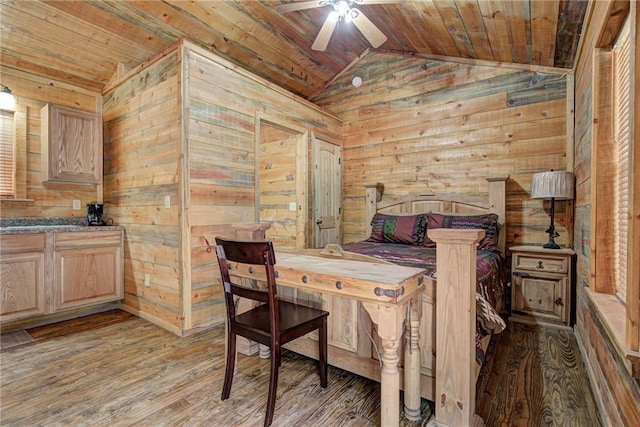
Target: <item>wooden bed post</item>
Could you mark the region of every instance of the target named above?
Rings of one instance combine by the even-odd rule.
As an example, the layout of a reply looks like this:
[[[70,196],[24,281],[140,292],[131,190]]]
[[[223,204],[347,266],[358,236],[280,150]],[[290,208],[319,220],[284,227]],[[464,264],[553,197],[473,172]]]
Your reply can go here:
[[[419,344],[420,336],[419,332],[422,313],[422,305],[421,298],[416,298],[410,302],[409,306],[407,311],[408,315],[405,321],[408,327],[406,329],[404,359],[404,412],[407,419],[413,421],[417,421],[421,420],[421,416],[420,407],[421,407],[420,384],[421,375],[420,368],[420,359],[421,357]]]
[[[510,175],[497,175],[495,176],[488,176],[484,178],[489,182],[489,206],[490,210],[498,215],[498,223],[502,226],[498,238],[498,249],[506,258],[506,231],[505,227],[506,221],[506,182]]]
[[[381,201],[384,189],[384,185],[381,183],[368,183],[363,185],[366,189],[365,199],[366,203],[366,209],[365,213],[366,217],[366,238],[368,238],[371,234],[372,229],[371,225],[371,221],[373,217],[376,212],[377,207],[377,203]]]
[[[475,365],[476,301],[476,244],[485,234],[485,230],[467,229],[441,229],[428,230],[428,235],[437,245],[436,269],[437,273],[436,332],[436,363],[435,420],[430,421],[430,426],[471,426],[475,424],[475,396],[476,384]],[[481,426],[482,421],[477,417]]]

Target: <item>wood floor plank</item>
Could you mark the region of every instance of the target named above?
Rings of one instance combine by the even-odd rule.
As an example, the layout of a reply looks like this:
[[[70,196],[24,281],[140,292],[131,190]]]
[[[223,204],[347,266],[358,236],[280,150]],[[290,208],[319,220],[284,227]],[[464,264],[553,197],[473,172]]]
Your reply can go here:
[[[230,399],[223,402],[220,397],[224,372],[224,329],[219,327],[185,338],[179,338],[141,319],[123,312],[115,311],[29,330],[34,339],[33,343],[3,351],[0,378],[0,420],[2,425],[108,425],[112,426],[147,425],[211,425],[213,420],[224,421],[224,425],[261,425],[264,419],[269,373],[269,360],[239,355]],[[320,388],[316,362],[287,351],[283,355],[273,426],[315,425],[316,420],[328,425],[373,426],[379,424],[379,384],[335,368],[329,369],[329,388]],[[421,424],[408,422],[403,418],[403,426],[416,426]],[[430,415],[430,407],[425,400],[425,416]]]
[[[224,371],[224,330],[219,326],[182,339],[146,321],[119,310],[108,312],[28,330],[35,342],[3,350],[0,355],[0,425],[18,425],[175,426],[179,425],[200,426],[222,425],[245,426],[263,425],[269,376],[269,360],[239,355],[230,398],[224,402],[220,400]],[[477,410],[488,426],[598,425],[593,400],[573,336],[567,332],[560,333],[510,323],[507,331],[495,337],[479,380]],[[380,424],[380,384],[330,366],[327,389],[320,388],[316,362],[285,350],[283,354],[273,426],[317,426],[374,427]],[[431,402],[422,400],[423,422],[410,422],[401,413],[400,426],[424,426],[432,408]]]
[[[488,426],[574,426],[581,427],[600,426],[594,398],[589,385],[585,365],[579,357],[578,347],[572,332],[568,330],[509,322],[506,331],[494,337],[487,353],[487,362],[481,371],[477,386],[478,396],[476,410]]]

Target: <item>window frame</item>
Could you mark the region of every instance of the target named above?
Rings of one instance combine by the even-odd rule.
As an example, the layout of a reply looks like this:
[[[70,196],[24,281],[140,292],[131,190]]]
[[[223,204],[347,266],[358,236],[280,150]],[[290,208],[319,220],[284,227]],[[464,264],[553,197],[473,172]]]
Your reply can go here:
[[[637,134],[633,131],[638,128],[640,121],[638,109],[634,107],[635,100],[640,99],[640,79],[637,71],[640,67],[638,34],[633,24],[637,21],[638,9],[632,6],[632,12],[628,18],[631,22],[620,27],[620,35],[625,25],[629,25],[629,35],[631,44],[630,119],[629,164],[628,215],[629,221],[626,239],[627,245],[627,274],[626,283],[627,289],[625,301],[621,301],[616,294],[615,281],[614,277],[616,269],[614,253],[613,223],[615,214],[611,200],[614,189],[614,183],[616,147],[614,142],[613,87],[614,68],[613,49],[607,48],[596,48],[593,53],[592,87],[593,95],[592,161],[591,172],[591,251],[590,260],[591,278],[589,294],[618,342],[619,346],[626,356],[635,360],[640,357],[640,328],[640,267],[635,257],[640,251],[640,228],[640,151],[637,146]]]
[[[28,167],[27,158],[27,114],[28,108],[23,105],[16,105],[16,109],[13,113],[14,137],[14,193],[13,197],[0,197],[0,203],[23,202],[33,201],[27,198],[27,172]]]
[[[0,110],[0,120],[2,124],[0,135],[0,151],[2,154],[0,165],[2,172],[0,175],[0,198],[5,199],[15,199],[16,195],[16,138],[15,113],[12,111]],[[6,174],[10,182],[5,183],[2,178]]]

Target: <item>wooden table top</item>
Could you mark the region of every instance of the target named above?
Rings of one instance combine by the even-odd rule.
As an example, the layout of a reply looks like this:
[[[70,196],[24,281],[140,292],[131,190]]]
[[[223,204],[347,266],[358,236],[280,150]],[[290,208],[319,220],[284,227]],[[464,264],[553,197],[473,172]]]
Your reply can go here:
[[[365,301],[392,303],[398,303],[423,286],[423,269],[371,262],[336,258],[297,253],[277,252],[275,269],[278,284],[284,285],[321,293],[337,295]],[[264,280],[264,271],[254,268],[250,270],[248,265],[231,263],[230,274],[237,276],[259,280]]]

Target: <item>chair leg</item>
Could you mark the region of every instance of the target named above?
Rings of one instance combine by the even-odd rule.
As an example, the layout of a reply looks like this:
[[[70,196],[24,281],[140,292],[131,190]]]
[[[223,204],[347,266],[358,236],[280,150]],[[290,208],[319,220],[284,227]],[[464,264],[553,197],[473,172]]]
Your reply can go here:
[[[236,334],[234,333],[228,332],[227,346],[226,363],[225,375],[223,389],[222,393],[221,400],[226,400],[230,394],[235,367],[236,351]]]
[[[321,325],[319,329],[319,364],[320,382],[322,388],[327,388],[327,321],[325,316],[322,321]]]
[[[279,346],[272,346],[271,351],[271,365],[269,389],[266,414],[264,426],[267,427],[271,425],[273,418],[277,390],[277,386],[281,355],[281,351]]]

